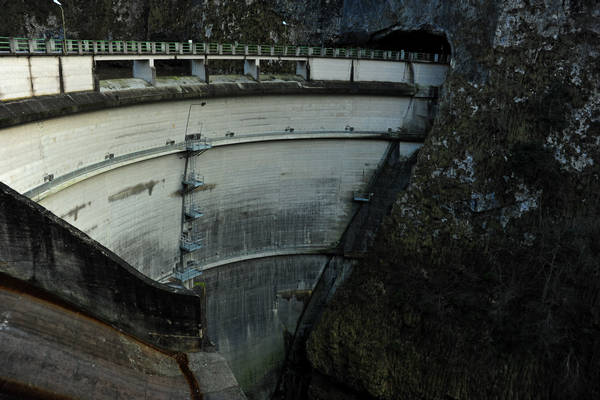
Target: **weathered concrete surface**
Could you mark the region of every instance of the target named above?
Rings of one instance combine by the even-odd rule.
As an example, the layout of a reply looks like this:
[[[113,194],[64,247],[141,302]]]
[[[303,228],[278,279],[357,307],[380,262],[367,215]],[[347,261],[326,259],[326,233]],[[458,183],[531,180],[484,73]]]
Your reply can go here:
[[[219,351],[228,361],[241,386],[250,398],[266,398],[274,390],[279,370],[284,360],[286,338],[295,331],[297,319],[301,313],[320,274],[329,257],[324,255],[298,255],[290,256],[271,257],[237,263],[231,263],[225,267],[206,270],[202,278],[206,285],[208,334],[215,343]]]
[[[123,260],[70,225],[33,202],[0,183],[0,270],[4,280],[12,278],[26,282],[34,288],[49,293],[59,301],[152,344],[168,349],[192,351],[200,348],[202,341],[202,319],[200,298],[189,293],[161,285],[145,277],[127,264]]]
[[[145,399],[191,398],[190,387],[176,360],[171,356],[124,335],[117,330],[85,316],[22,293],[10,291],[3,288],[0,293],[0,393],[15,391],[17,385],[73,398],[114,399],[118,398]]]
[[[192,203],[204,211],[204,217],[194,222],[192,228],[198,237],[204,237],[205,246],[189,257],[203,265],[223,259],[274,251],[323,249],[335,247],[349,220],[353,205],[353,192],[362,189],[380,163],[388,144],[386,140],[301,140],[297,141],[255,143],[214,148],[197,158],[195,171],[204,175],[205,186],[192,195]]]
[[[90,235],[148,276],[158,278],[170,274],[178,261],[181,212],[180,182],[185,165],[177,146],[164,146],[168,141],[183,142],[187,125],[189,134],[199,132],[216,146],[198,158],[196,172],[205,176],[207,184],[191,197],[206,214],[194,229],[207,236],[207,245],[197,259],[206,263],[258,253],[301,248],[321,249],[333,245],[343,230],[354,190],[359,190],[376,166],[383,153],[386,141],[371,132],[386,133],[404,125],[417,126],[427,120],[427,99],[411,99],[395,96],[274,95],[181,101],[139,105],[79,114],[5,128],[0,131],[0,180],[21,192],[29,193],[51,211]],[[408,156],[419,145],[407,142],[403,147]],[[125,156],[134,157],[125,164],[111,162]],[[148,160],[145,152],[155,149],[162,151]],[[240,212],[241,206],[250,210],[254,218]],[[54,174],[55,181],[43,183],[48,174]],[[39,198],[37,188],[51,191]],[[99,163],[107,163],[105,168],[89,170]],[[274,140],[285,134],[287,142]],[[336,140],[319,139],[331,134]],[[239,144],[257,140],[261,143]]]
[[[181,200],[180,191],[184,165],[184,161],[179,155],[174,154],[118,168],[82,181],[43,199],[40,204],[80,229],[110,249],[145,275],[155,279],[171,273],[179,257],[179,239],[181,228]]]
[[[84,113],[0,129],[0,180],[22,193],[43,184],[45,175],[52,174],[56,178],[105,160],[111,154],[116,157],[161,147],[170,141],[183,142],[187,125],[189,134],[201,132],[208,140],[227,139],[226,134],[233,132],[235,136],[278,132],[284,133],[291,128],[296,132],[343,132],[350,127],[355,131],[384,132],[408,125],[424,130],[427,113],[427,99],[416,99],[412,102],[408,97],[362,95],[358,96],[324,95],[312,96],[285,95],[262,96],[208,99],[148,104]]]
[[[344,82],[323,82],[319,81],[303,82],[266,82],[223,83],[206,85],[200,84],[170,87],[145,88],[136,90],[126,90],[114,92],[93,92],[73,93],[68,95],[43,97],[0,103],[0,128],[30,122],[99,109],[119,107],[137,104],[175,100],[209,98],[251,96],[304,94],[317,95],[323,94],[354,95],[411,96],[417,92],[414,85],[404,83],[392,84],[387,83],[359,82],[352,83]]]

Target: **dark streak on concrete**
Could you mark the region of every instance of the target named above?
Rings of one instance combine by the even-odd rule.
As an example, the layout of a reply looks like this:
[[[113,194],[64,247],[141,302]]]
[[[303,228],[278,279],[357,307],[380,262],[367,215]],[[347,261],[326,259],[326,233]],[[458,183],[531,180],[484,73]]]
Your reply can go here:
[[[174,355],[174,358],[178,364],[181,371],[188,383],[190,388],[191,400],[203,400],[204,397],[200,390],[198,382],[189,367],[189,360],[187,354],[181,352]]]
[[[135,195],[147,190],[149,196],[151,196],[154,186],[160,182],[152,180],[145,183],[141,183],[124,189],[108,197],[108,201],[111,202],[122,200],[127,198],[133,195]]]
[[[88,201],[88,204],[83,203],[85,204],[78,205],[76,206],[65,214],[59,216],[63,219],[68,218],[73,218],[76,222],[78,218],[78,213],[88,205],[92,203]]]

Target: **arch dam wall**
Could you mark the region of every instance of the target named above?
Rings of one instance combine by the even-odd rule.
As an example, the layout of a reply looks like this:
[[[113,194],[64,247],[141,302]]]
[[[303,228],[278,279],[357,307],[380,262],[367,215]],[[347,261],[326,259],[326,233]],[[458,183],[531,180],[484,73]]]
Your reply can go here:
[[[431,122],[436,90],[413,83],[321,82],[278,82],[230,83],[97,93],[90,92],[0,104],[0,181],[34,200],[114,252],[147,277],[167,282],[181,261],[203,273],[185,283],[189,286],[207,285],[207,332],[229,363],[244,390],[258,398],[273,389],[275,374],[284,357],[284,332],[293,332],[306,300],[357,208],[356,195],[365,191],[392,146],[405,158],[418,149]],[[186,150],[186,135],[201,135],[209,148],[192,156]],[[202,239],[202,248],[181,254],[181,234]],[[202,184],[183,195],[182,180],[193,173]],[[201,211],[202,216],[189,222],[183,215],[191,207]]]

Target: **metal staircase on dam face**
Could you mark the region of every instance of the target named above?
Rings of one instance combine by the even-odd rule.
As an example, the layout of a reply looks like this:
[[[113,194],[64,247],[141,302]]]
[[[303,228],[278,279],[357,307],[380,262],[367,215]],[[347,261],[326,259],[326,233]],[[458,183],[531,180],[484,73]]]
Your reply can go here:
[[[180,241],[180,261],[173,274],[173,278],[181,282],[182,284],[202,275],[202,271],[194,260],[185,260],[193,253],[203,248],[203,240],[194,232],[193,223],[203,217],[204,213],[195,198],[196,194],[196,190],[204,185],[204,177],[196,172],[196,157],[212,147],[200,134],[185,135],[185,144],[186,154],[185,169],[182,181],[182,227]]]

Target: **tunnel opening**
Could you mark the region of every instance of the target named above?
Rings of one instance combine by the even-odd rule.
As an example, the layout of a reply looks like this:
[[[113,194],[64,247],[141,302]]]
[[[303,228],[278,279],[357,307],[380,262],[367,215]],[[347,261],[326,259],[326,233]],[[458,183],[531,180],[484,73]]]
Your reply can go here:
[[[410,31],[396,30],[392,28],[374,34],[366,44],[369,47],[390,50],[403,50],[413,52],[435,53],[438,54],[451,55],[451,46],[445,35],[436,33],[426,30],[412,30]]]

